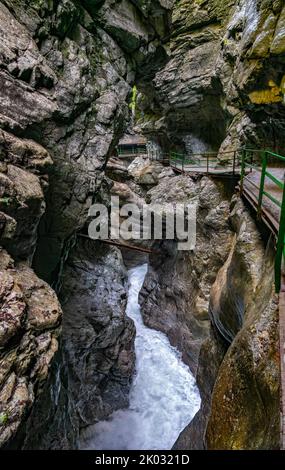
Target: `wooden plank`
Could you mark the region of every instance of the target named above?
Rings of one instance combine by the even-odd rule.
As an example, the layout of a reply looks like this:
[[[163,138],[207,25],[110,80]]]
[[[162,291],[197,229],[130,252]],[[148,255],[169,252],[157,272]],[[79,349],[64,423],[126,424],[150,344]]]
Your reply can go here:
[[[78,236],[82,238],[89,239],[90,241],[99,242],[104,244],[109,245],[134,251],[149,254],[155,253],[159,253],[159,252],[146,248],[140,247],[133,245],[117,242],[111,240],[93,239],[88,236],[89,235],[82,234],[78,234]]]
[[[279,224],[276,220],[264,206],[262,206],[261,218],[262,220],[272,232],[276,235],[278,235],[279,229]],[[257,197],[256,197],[254,193],[253,193],[245,187],[244,186],[242,195],[250,204],[255,211],[257,211],[258,203]]]

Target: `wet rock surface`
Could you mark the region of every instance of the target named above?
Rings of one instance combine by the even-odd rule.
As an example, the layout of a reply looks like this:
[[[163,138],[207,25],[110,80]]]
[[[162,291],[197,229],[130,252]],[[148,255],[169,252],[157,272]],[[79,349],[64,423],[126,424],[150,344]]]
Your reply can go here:
[[[175,445],[174,449],[275,449],[279,448],[280,433],[279,398],[280,391],[278,331],[278,297],[274,294],[273,279],[274,253],[270,244],[266,247],[260,236],[254,223],[241,201],[234,199],[231,216],[232,225],[236,232],[230,254],[226,262],[219,272],[210,294],[209,314],[212,322],[211,335],[202,345],[199,360],[197,379],[202,398],[201,409],[194,419],[181,435]]]
[[[63,279],[64,287],[62,293],[63,299],[63,308],[65,313],[63,325],[63,341],[65,345],[66,360],[70,367],[70,375],[82,376],[80,389],[82,394],[81,399],[75,388],[74,395],[79,403],[83,401],[82,412],[80,404],[78,410],[85,425],[99,419],[103,419],[116,409],[125,407],[128,403],[128,391],[134,370],[134,341],[135,329],[132,321],[126,316],[125,311],[127,296],[127,284],[126,273],[119,250],[103,251],[100,256],[100,245],[97,250],[89,246],[87,251],[92,252],[90,256],[82,262],[81,254],[86,254],[85,247],[77,256],[72,258],[71,266],[66,268]],[[99,398],[94,391],[94,386],[98,387]],[[98,374],[98,379],[94,381],[94,374]],[[90,391],[85,386],[90,382]],[[82,358],[78,362],[78,353]]]
[[[58,348],[58,339],[62,313],[60,305],[54,292],[44,281],[39,280],[32,270],[24,264],[16,264],[5,251],[1,249],[0,254],[0,380],[0,446],[5,445],[14,437],[22,423],[30,413],[36,399],[43,388],[48,377],[52,359]]]
[[[73,1],[3,0],[0,4],[1,69],[0,76],[0,242],[1,287],[0,358],[0,445],[30,448],[76,448],[80,429],[108,416],[115,409],[127,405],[129,385],[133,371],[133,325],[124,315],[126,289],[121,261],[115,251],[104,253],[80,245],[69,255],[75,241],[75,233],[84,229],[90,205],[95,201],[110,203],[110,195],[119,195],[124,202],[151,203],[198,201],[198,231],[197,250],[193,253],[178,253],[176,243],[161,242],[161,256],[151,261],[141,300],[145,321],[149,326],[162,330],[183,353],[183,358],[196,374],[203,400],[201,410],[176,443],[177,448],[277,448],[278,394],[276,305],[272,290],[272,259],[266,257],[257,229],[239,203],[230,203],[232,188],[205,178],[194,180],[175,174],[157,163],[137,160],[130,167],[115,160],[108,160],[128,124],[131,89],[135,81],[140,92],[133,118],[138,130],[150,136],[161,145],[164,153],[171,148],[192,153],[215,150],[223,160],[223,151],[232,150],[241,144],[284,148],[284,6],[282,0],[211,0],[203,2],[183,0],[127,1]],[[63,284],[64,313],[63,336],[55,359],[61,311],[54,292],[39,277],[58,288]],[[124,252],[125,263],[130,267],[143,258],[129,259]]]
[[[280,417],[279,413],[280,401],[280,388],[278,345],[278,297],[269,301],[270,293],[265,291],[266,296],[260,291],[258,296],[253,298],[247,310],[247,317],[246,322],[227,353],[219,371],[213,392],[210,416],[206,433],[206,448],[211,449],[226,449],[230,450],[243,449],[280,449]],[[263,283],[261,288],[269,288]]]
[[[165,146],[193,154],[208,151],[218,151],[223,159],[223,152],[232,150],[242,144],[250,142],[254,145],[274,145],[284,148],[284,71],[282,55],[284,51],[284,6],[282,1],[232,0],[223,1],[215,0],[204,2],[190,2],[186,0],[179,0],[173,5],[172,18],[172,31],[168,44],[166,63],[157,72],[151,81],[141,77],[141,94],[139,98],[139,109],[137,113],[137,129],[142,130],[160,144],[165,152]]]
[[[215,326],[225,339],[230,339],[230,346],[219,371],[213,392],[211,411],[205,439],[207,448],[212,449],[278,449],[280,436],[279,404],[280,388],[278,342],[278,296],[274,294],[274,253],[271,246],[265,247],[257,232],[256,227],[240,202],[237,202],[232,215],[236,224],[237,238],[233,246],[233,250],[227,262],[220,272],[211,292],[210,312]],[[221,282],[220,276],[226,275],[226,282]],[[229,335],[230,330],[235,334]]]
[[[159,162],[153,162],[147,159],[145,159],[138,157],[129,165],[128,170],[130,177],[133,177],[136,183],[142,186],[152,186],[157,185],[159,180],[159,176],[162,172],[164,168]]]

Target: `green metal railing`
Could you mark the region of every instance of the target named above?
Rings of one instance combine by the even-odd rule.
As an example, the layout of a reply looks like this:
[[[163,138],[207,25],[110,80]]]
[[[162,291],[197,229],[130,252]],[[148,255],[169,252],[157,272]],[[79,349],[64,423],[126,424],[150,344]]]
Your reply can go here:
[[[285,187],[284,180],[281,180],[272,172],[275,164],[280,162],[285,165],[285,157],[267,150],[257,150],[242,148],[241,170],[240,192],[243,194],[245,183],[254,186],[257,197],[257,216],[260,220],[264,212],[266,212],[265,199],[270,200],[276,210],[277,218],[279,223],[278,228],[276,248],[275,269],[275,284],[276,292],[279,293],[281,289],[282,277],[282,261],[285,256],[285,193],[284,189]],[[268,180],[276,186],[274,194],[270,193],[266,188],[266,180]],[[248,175],[254,171],[259,172],[260,176],[258,183],[250,179]],[[280,194],[279,200],[275,193]]]
[[[204,172],[208,175],[219,171],[233,175],[240,174],[238,168],[239,164],[238,151],[235,150],[227,152],[219,153],[219,160],[216,153],[212,152],[187,155],[185,154],[174,152],[170,152],[169,161],[170,159],[170,165],[175,168],[184,171],[188,171],[196,172],[194,171]]]
[[[118,156],[131,156],[135,155],[146,154],[147,153],[147,149],[146,146],[140,145],[142,146],[138,146],[134,145],[135,146],[121,147],[117,147],[117,152]]]
[[[257,200],[256,208],[257,212],[257,217],[259,220],[267,214],[267,217],[271,219],[271,228],[276,237],[275,280],[276,293],[280,293],[282,281],[282,263],[285,258],[285,184],[283,179],[278,178],[271,168],[277,167],[282,170],[283,164],[285,172],[285,157],[268,150],[258,150],[247,148],[243,148],[230,152],[219,153],[219,160],[216,153],[210,153],[196,154],[189,156],[182,153],[171,152],[169,158],[171,166],[183,172],[193,172],[198,171],[208,175],[221,171],[225,174],[236,175],[240,175],[240,192],[243,193],[245,182],[253,187],[253,193],[255,193]],[[269,214],[267,201],[276,208],[273,214]],[[269,183],[276,187],[276,191],[267,188]],[[255,171],[255,181],[251,180],[249,176]],[[256,174],[260,174],[260,177],[256,179]]]

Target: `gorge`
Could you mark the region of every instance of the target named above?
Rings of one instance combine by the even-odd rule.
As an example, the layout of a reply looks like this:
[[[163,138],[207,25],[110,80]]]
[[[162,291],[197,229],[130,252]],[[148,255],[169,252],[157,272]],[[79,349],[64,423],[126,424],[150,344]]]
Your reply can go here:
[[[138,296],[143,284],[147,269],[147,264],[129,270],[129,298],[126,312],[128,316],[134,320],[136,328],[136,375],[130,393],[130,400],[129,409],[118,411],[106,421],[94,426],[94,430],[88,430],[87,448],[114,450],[122,449],[137,450],[159,449],[160,450],[172,448],[179,434],[191,420],[199,409],[200,404],[199,393],[195,388],[194,379],[187,368],[181,361],[177,351],[170,347],[168,342],[161,333],[154,330],[150,330],[144,326],[139,309]]]
[[[201,163],[203,154],[210,153],[220,165],[227,165],[227,155],[244,148],[267,149],[284,157],[285,141],[285,0],[0,0],[0,436],[1,449],[52,450],[106,449],[245,450],[280,449],[280,401],[279,300],[274,287],[275,238],[237,191],[240,173],[229,178],[214,177],[202,171],[185,174],[172,167],[168,157],[173,152]],[[91,207],[96,202],[110,209],[111,197],[118,196],[122,204],[161,205],[164,218],[167,204],[197,204],[197,238],[195,250],[179,251],[176,239],[128,241],[150,250],[150,255],[100,243],[87,238]],[[116,150],[121,138],[127,136],[145,138],[147,149],[155,149],[156,160],[144,151],[125,159]]]

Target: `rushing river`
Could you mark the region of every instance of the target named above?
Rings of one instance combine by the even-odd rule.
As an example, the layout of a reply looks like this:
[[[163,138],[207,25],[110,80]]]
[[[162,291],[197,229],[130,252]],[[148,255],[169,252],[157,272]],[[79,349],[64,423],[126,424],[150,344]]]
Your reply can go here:
[[[147,264],[129,270],[129,289],[127,313],[135,322],[137,332],[135,345],[136,353],[136,372],[130,394],[130,405],[128,409],[114,412],[107,421],[100,422],[88,430],[84,440],[81,444],[82,449],[109,450],[170,450],[181,432],[193,418],[200,406],[200,396],[193,377],[189,369],[182,361],[179,352],[171,346],[167,337],[160,332],[147,328],[143,323],[138,302],[138,296],[143,284],[147,269]]]

